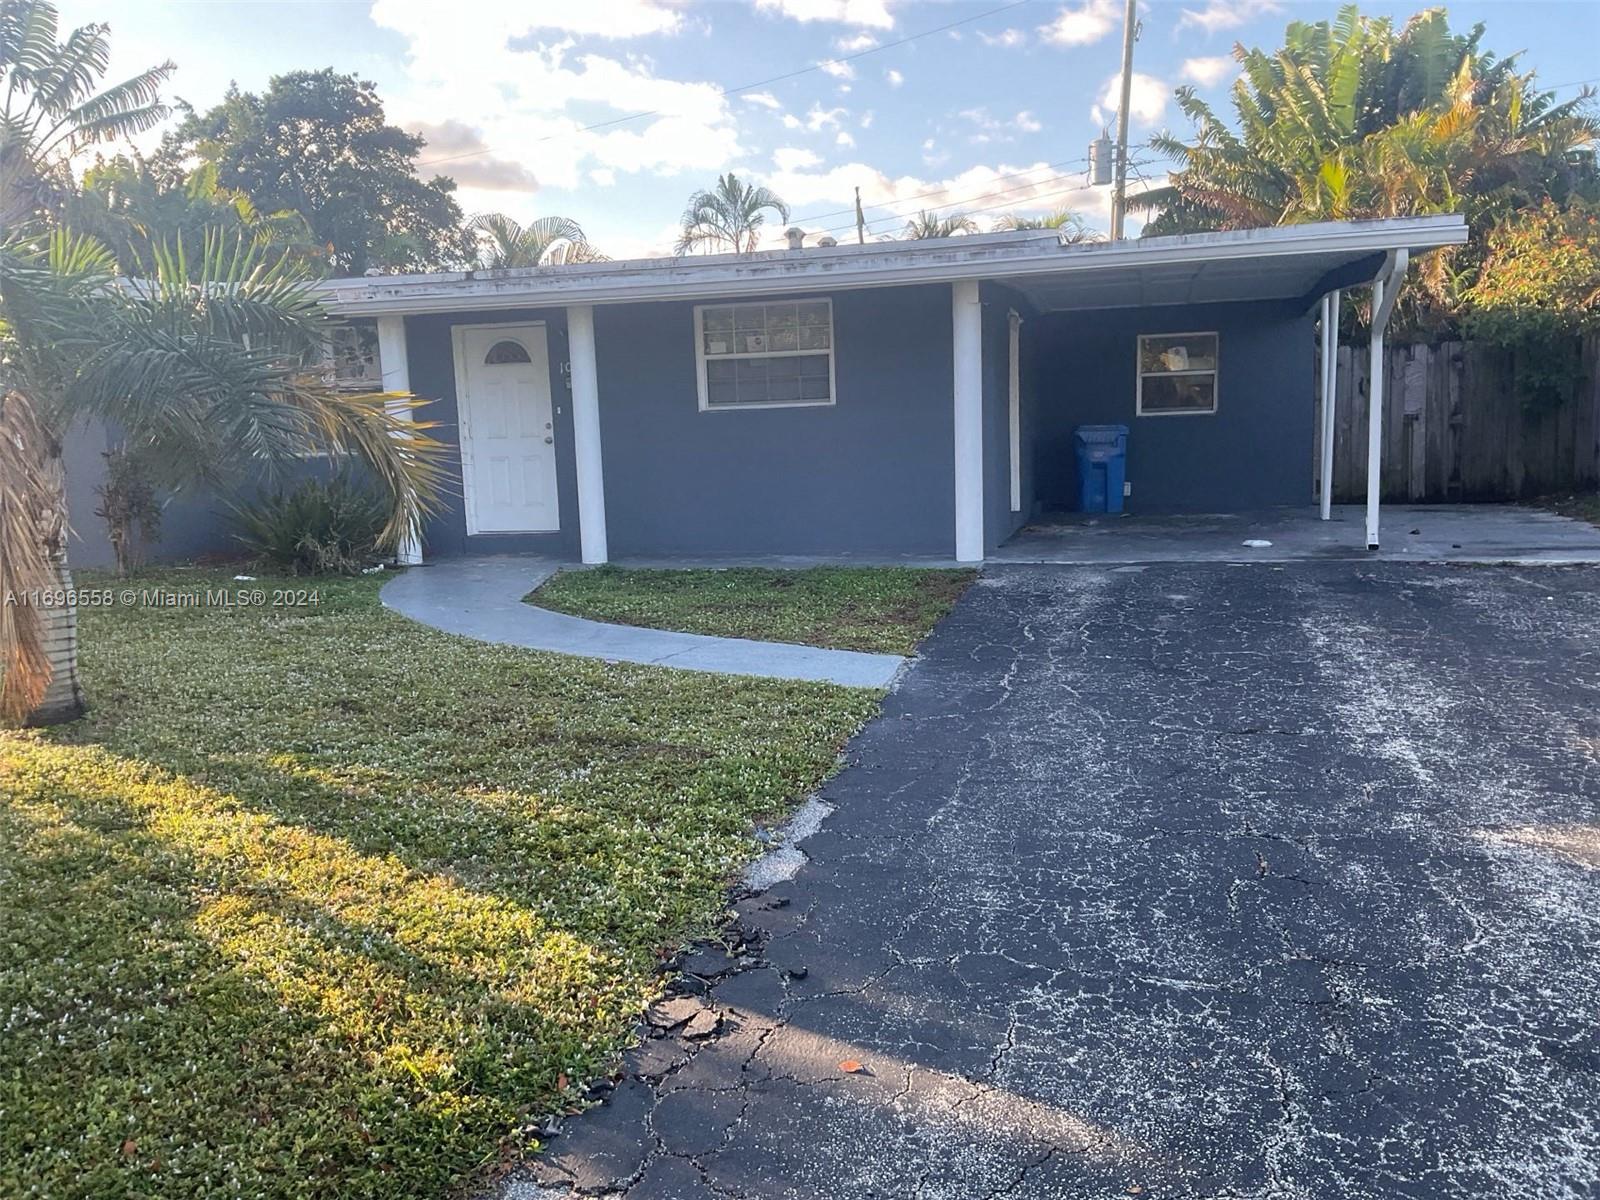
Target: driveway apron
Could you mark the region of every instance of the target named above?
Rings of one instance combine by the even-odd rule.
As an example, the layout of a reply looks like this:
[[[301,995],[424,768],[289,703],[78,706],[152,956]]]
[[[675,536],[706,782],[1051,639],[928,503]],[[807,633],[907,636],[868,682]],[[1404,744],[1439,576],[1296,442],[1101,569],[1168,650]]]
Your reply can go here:
[[[501,1186],[503,1195],[563,1195],[572,1187],[634,1199],[708,1197],[1593,1197],[1600,1188],[1600,571],[1584,569],[1335,564],[991,569],[966,595],[821,795],[836,811],[801,847],[811,858],[796,877],[738,905],[743,962],[703,952],[690,961],[706,992],[656,1022],[607,1105],[569,1122],[531,1172]],[[712,1015],[679,1023],[702,1002]]]

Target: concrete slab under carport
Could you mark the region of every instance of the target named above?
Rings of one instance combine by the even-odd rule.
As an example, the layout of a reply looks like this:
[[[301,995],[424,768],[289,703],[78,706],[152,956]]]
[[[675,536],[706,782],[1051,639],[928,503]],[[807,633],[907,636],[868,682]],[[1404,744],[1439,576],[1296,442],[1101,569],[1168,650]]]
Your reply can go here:
[[[1378,551],[1365,550],[1364,509],[1359,506],[1335,506],[1330,521],[1321,521],[1314,506],[1235,514],[1056,514],[1027,526],[989,556],[987,562],[1101,565],[1167,562],[1283,562],[1329,560],[1539,564],[1600,563],[1600,527],[1537,509],[1514,505],[1385,506],[1382,511],[1382,545]],[[1266,546],[1247,546],[1250,541],[1271,543]]]

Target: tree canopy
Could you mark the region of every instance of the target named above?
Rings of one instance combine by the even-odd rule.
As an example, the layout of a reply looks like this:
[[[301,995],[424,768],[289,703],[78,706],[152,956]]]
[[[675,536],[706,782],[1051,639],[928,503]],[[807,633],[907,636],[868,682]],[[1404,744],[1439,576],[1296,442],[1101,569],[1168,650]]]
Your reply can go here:
[[[204,113],[192,111],[163,141],[160,157],[168,166],[195,158],[215,165],[220,186],[244,192],[262,212],[295,211],[305,216],[337,274],[361,275],[370,269],[422,271],[459,266],[473,257],[473,242],[464,231],[453,180],[439,175],[425,182],[414,173],[425,140],[387,122],[373,83],[329,69],[293,72],[273,78],[264,93],[254,94],[231,87],[221,103]]]
[[[1594,141],[1600,126],[1589,113],[1591,92],[1558,104],[1552,92],[1538,90],[1532,73],[1517,70],[1517,56],[1501,58],[1482,48],[1483,25],[1462,34],[1451,31],[1445,9],[1423,10],[1397,29],[1388,18],[1364,17],[1350,4],[1331,22],[1291,23],[1281,48],[1273,52],[1236,46],[1233,54],[1243,69],[1230,97],[1238,129],[1225,122],[1187,86],[1176,90],[1181,107],[1195,125],[1192,141],[1160,134],[1150,144],[1179,163],[1167,187],[1144,193],[1135,203],[1157,214],[1148,227],[1150,233],[1251,227],[1307,221],[1463,212],[1481,229],[1510,211],[1552,197],[1563,200],[1579,183],[1568,152]]]
[[[152,270],[158,248],[184,242],[198,243],[208,230],[239,236],[264,248],[284,250],[316,271],[325,269],[325,251],[304,216],[291,210],[262,213],[244,191],[220,186],[216,164],[205,162],[186,173],[155,168],[144,158],[121,156],[97,163],[84,172],[80,189],[62,202],[61,223],[76,232],[93,235],[114,254],[119,270],[128,275],[143,275]]]

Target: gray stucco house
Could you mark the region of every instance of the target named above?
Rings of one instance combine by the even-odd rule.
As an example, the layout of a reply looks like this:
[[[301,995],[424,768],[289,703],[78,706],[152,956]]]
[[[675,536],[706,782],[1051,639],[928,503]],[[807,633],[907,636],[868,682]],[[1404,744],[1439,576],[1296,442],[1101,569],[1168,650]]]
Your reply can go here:
[[[461,491],[403,558],[527,550],[595,563],[615,558],[771,554],[982,559],[1039,512],[1073,506],[1077,488],[1071,431],[1084,422],[1129,425],[1127,509],[1133,512],[1227,512],[1312,503],[1317,306],[1336,288],[1397,281],[1408,255],[1466,240],[1460,217],[1428,217],[1068,246],[1051,230],[690,258],[328,281],[325,296],[334,312],[374,331],[381,384],[432,400],[423,412],[460,451]],[[202,504],[191,501],[169,517],[165,556],[222,548],[226,537]],[[92,435],[68,448],[79,526],[97,460]],[[77,562],[99,558],[94,529],[84,529]],[[1376,543],[1375,492],[1368,541]]]

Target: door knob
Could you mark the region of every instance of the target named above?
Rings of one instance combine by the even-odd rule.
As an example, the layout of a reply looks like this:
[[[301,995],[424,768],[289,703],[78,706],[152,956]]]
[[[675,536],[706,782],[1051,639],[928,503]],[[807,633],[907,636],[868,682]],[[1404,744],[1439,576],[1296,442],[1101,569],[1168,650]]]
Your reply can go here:
[[[553,437],[546,435],[543,441],[547,444],[553,444]]]

